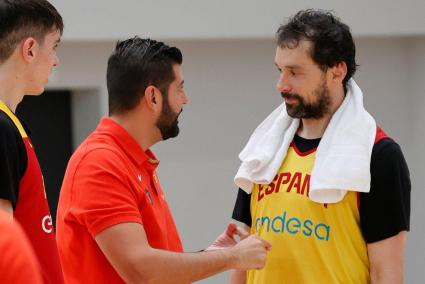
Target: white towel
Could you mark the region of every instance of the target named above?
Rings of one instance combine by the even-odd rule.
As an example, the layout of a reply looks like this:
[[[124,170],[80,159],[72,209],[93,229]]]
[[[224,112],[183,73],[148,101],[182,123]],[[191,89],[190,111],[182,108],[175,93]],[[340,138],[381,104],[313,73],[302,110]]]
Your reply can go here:
[[[316,154],[316,159],[311,174],[309,198],[315,202],[324,203],[335,203],[342,200],[347,191],[370,192],[370,162],[372,150],[376,134],[376,123],[372,116],[364,109],[362,92],[353,79],[349,80],[344,101],[332,117],[319,144]],[[253,184],[268,184],[272,182],[286,156],[287,151],[299,126],[299,119],[294,119],[288,116],[284,102],[276,109],[257,127],[239,156],[242,163],[234,179],[236,185],[248,193],[252,192]]]

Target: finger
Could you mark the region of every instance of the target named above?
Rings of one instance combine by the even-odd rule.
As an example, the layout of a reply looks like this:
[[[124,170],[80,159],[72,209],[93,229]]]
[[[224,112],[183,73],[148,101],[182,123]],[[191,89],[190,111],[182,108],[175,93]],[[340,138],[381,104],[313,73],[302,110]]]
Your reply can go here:
[[[235,223],[229,223],[226,228],[225,233],[225,234],[231,238],[233,238],[233,236],[235,233],[237,227]]]
[[[266,250],[269,251],[270,251],[272,247],[271,243],[266,240],[262,239],[261,239]]]
[[[236,227],[235,230],[234,234],[238,235],[241,239],[243,239],[247,238],[250,234],[248,231],[240,227]]]

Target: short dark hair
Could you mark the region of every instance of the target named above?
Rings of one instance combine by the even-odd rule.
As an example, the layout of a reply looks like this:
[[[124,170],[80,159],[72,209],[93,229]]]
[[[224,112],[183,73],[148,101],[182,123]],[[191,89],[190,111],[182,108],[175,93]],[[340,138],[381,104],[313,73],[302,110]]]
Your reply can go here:
[[[144,95],[145,90],[148,86],[152,85],[158,88],[164,96],[167,96],[169,86],[175,78],[173,67],[174,64],[182,65],[182,53],[178,48],[169,46],[164,43],[150,39],[142,39],[136,36],[123,41],[118,42],[108,61],[107,72],[107,81],[109,108],[109,114],[120,114],[133,109]]]
[[[34,37],[38,42],[43,43],[45,35],[55,30],[59,30],[61,35],[63,32],[63,21],[61,16],[52,4],[45,0],[0,0],[0,63],[6,61],[11,55],[20,41],[28,37]]]
[[[280,26],[277,32],[277,42],[278,46],[288,48],[296,48],[301,40],[305,40],[311,42],[311,58],[324,72],[328,67],[332,67],[339,63],[344,62],[347,66],[347,73],[343,81],[344,90],[346,91],[346,85],[348,81],[354,74],[358,65],[355,63],[355,45],[349,27],[341,21],[329,11],[308,9],[300,11],[294,16],[288,20],[286,24]]]

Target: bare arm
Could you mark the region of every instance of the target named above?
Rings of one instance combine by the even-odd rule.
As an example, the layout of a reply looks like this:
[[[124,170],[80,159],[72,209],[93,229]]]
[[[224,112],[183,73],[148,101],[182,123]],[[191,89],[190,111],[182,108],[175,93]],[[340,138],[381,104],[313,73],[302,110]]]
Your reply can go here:
[[[12,219],[13,217],[13,209],[12,205],[10,201],[5,199],[0,199],[0,209],[8,213],[8,216],[9,214]]]
[[[230,272],[229,279],[229,283],[232,284],[242,284],[246,283],[246,276],[247,270],[233,269]],[[250,232],[251,228],[249,226],[245,225],[244,228],[247,232]]]
[[[384,240],[368,244],[367,246],[370,265],[370,275],[372,284],[379,284],[384,283],[388,284],[403,283],[403,276],[404,252],[406,235],[406,231],[402,231],[397,235]]]
[[[256,237],[252,236],[239,243],[233,247],[225,249],[195,253],[178,253],[151,248],[148,243],[145,231],[142,225],[135,223],[122,223],[106,229],[97,235],[95,239],[100,248],[119,275],[128,283],[188,283],[202,279],[231,268],[250,269],[263,267],[265,262],[267,252],[266,251],[269,247],[268,243]]]

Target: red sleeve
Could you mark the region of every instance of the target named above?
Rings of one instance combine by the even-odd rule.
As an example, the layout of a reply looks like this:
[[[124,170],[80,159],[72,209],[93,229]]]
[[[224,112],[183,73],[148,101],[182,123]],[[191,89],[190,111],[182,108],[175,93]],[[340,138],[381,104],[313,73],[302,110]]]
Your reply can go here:
[[[110,150],[104,149],[97,149],[90,152],[82,159],[75,172],[72,193],[74,215],[79,222],[85,226],[93,237],[108,227],[121,223],[134,222],[142,224],[142,218],[138,206],[139,195],[133,188],[128,176],[128,169],[122,159],[117,154]]]
[[[18,223],[14,223],[5,216],[3,212],[0,212],[0,272],[0,283],[11,283],[22,284],[27,283],[42,284],[42,280],[38,264],[31,246],[27,238]]]

